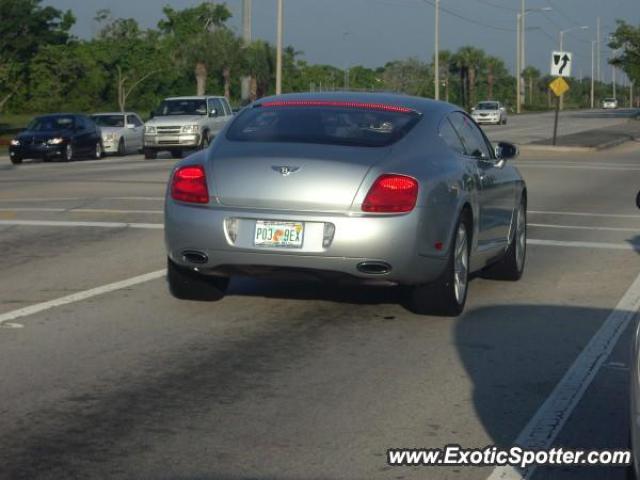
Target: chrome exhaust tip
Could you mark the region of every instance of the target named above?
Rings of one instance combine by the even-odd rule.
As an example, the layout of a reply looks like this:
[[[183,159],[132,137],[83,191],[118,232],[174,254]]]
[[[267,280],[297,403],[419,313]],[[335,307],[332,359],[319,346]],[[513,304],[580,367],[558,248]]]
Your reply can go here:
[[[371,275],[381,275],[389,273],[391,271],[391,267],[388,263],[384,262],[374,261],[366,261],[358,264],[357,268],[360,272]]]
[[[190,251],[182,251],[182,257],[184,261],[190,263],[200,265],[208,263],[208,256],[203,252],[188,250]]]

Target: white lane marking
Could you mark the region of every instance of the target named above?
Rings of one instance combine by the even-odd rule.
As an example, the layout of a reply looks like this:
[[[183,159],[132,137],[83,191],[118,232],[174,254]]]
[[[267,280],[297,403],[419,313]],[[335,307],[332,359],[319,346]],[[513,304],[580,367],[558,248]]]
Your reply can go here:
[[[593,217],[616,218],[625,218],[640,219],[640,215],[628,214],[612,214],[602,213],[580,212],[573,212],[551,211],[545,211],[527,210],[528,214],[556,215]]]
[[[532,163],[518,163],[516,166],[519,168],[534,168],[557,169],[571,169],[594,170],[628,171],[640,171],[640,167],[619,167],[612,165],[604,165],[600,166],[596,165],[584,165],[580,166],[576,165],[550,164],[543,165]]]
[[[610,355],[621,334],[640,309],[640,276],[639,274],[617,305],[577,358],[551,393],[515,440],[514,444],[524,448],[541,449],[549,448],[593,380],[602,365]],[[530,468],[522,472],[512,467],[496,467],[487,480],[520,480],[530,478],[535,468]]]
[[[528,239],[527,244],[531,245],[561,247],[578,248],[603,249],[633,251],[640,250],[640,245],[625,243],[590,242],[578,241],[562,241],[538,239]]]
[[[49,201],[56,201],[79,200],[87,200],[79,197],[60,197],[38,198],[34,198],[30,197],[28,198],[18,198],[4,199],[0,199],[0,203],[9,202],[28,202]]]
[[[71,213],[119,213],[152,214],[162,214],[165,212],[162,210],[138,210],[116,209],[97,209],[77,208],[73,208],[68,210]]]
[[[78,292],[73,294],[8,312],[0,315],[0,327],[14,327],[20,324],[11,324],[13,320],[51,309],[60,306],[85,300],[89,298],[126,288],[165,276],[166,270],[162,269],[120,281],[104,285],[91,289]]]
[[[151,229],[163,229],[164,225],[160,223],[139,223],[117,222],[105,222],[61,221],[22,220],[0,220],[0,226],[4,225],[11,226],[39,226],[62,227],[87,227],[110,228],[126,228]]]
[[[544,224],[531,223],[527,223],[527,226],[543,228],[564,229],[586,230],[601,231],[631,232],[635,233],[639,232],[640,228],[631,228],[609,227],[576,226],[568,225]]]
[[[104,199],[115,200],[130,200],[151,201],[164,201],[165,197],[154,197],[134,196],[125,196],[121,197],[103,197]]]
[[[129,214],[160,214],[164,213],[163,210],[147,210],[125,209],[103,209],[81,208],[47,208],[25,207],[20,207],[14,208],[9,207],[5,208],[0,208],[0,212],[52,212],[75,213],[106,213]]]
[[[88,201],[111,200],[126,200],[149,201],[163,201],[165,197],[160,197],[152,196],[148,197],[142,196],[117,196],[113,197],[94,197],[90,198],[74,197],[61,197],[39,198],[22,198],[0,199],[0,203],[9,202],[13,203],[18,202],[28,202],[51,201],[66,201],[79,200]]]

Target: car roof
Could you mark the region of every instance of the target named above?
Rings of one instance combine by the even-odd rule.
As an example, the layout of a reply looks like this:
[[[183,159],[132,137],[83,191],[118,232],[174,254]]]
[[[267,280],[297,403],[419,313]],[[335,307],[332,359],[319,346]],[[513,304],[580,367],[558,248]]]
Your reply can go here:
[[[202,96],[186,96],[168,97],[164,99],[167,100],[201,100],[211,98],[216,98],[221,99],[226,97],[223,96],[209,95],[206,95]]]
[[[94,116],[98,116],[115,115],[134,115],[138,116],[138,114],[134,112],[97,112],[90,115]]]
[[[58,113],[53,113],[41,114],[34,117],[35,118],[58,117],[61,116],[86,117],[89,115],[76,113],[56,112]]]
[[[425,98],[393,93],[361,92],[323,92],[319,93],[300,93],[286,94],[267,97],[262,98],[253,103],[256,105],[276,100],[316,100],[373,103],[380,103],[395,106],[410,108],[422,114],[432,114],[437,113],[444,114],[455,111],[460,111],[460,108],[448,103]]]

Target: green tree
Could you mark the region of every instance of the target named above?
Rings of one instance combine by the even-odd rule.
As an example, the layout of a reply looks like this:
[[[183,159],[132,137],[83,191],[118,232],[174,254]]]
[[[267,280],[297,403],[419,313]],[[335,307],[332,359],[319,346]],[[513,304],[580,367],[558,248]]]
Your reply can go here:
[[[476,101],[477,78],[484,65],[485,54],[483,50],[471,46],[467,46],[459,49],[453,57],[453,61],[456,70],[460,76],[460,99],[463,106],[469,110]]]
[[[433,91],[432,76],[432,68],[426,63],[414,57],[387,63],[385,66],[383,77],[384,86],[393,91],[419,96],[427,96]]]
[[[97,15],[96,20],[103,25],[98,34],[96,40],[92,42],[97,55],[111,80],[114,88],[119,110],[125,112],[127,101],[132,92],[152,76],[167,68],[165,60],[160,53],[157,33],[142,31],[135,19],[113,19],[108,10],[100,10]]]
[[[640,26],[635,27],[621,20],[618,20],[616,30],[612,35],[609,47],[613,49],[621,49],[621,53],[610,61],[611,64],[623,70],[630,80],[634,82],[636,85],[640,85]]]
[[[225,28],[225,22],[231,17],[231,13],[225,4],[218,4],[206,2],[194,7],[176,11],[171,6],[166,6],[163,11],[166,18],[160,21],[158,25],[161,32],[171,40],[172,51],[174,52],[173,59],[177,66],[183,66],[188,65],[192,66],[196,82],[196,91],[198,95],[204,95],[207,87],[207,78],[209,69],[215,68],[217,60],[215,56],[215,38],[212,34],[218,29]]]
[[[76,20],[70,11],[63,12],[50,6],[41,7],[41,0],[0,0],[0,109],[28,82],[30,62],[38,53],[41,49],[49,45],[65,45],[70,39],[69,31]]]
[[[532,66],[527,66],[523,71],[522,75],[526,83],[525,87],[528,86],[529,94],[524,96],[530,105],[535,105],[536,101],[534,93],[534,86],[537,82],[540,77],[541,73],[538,69]]]

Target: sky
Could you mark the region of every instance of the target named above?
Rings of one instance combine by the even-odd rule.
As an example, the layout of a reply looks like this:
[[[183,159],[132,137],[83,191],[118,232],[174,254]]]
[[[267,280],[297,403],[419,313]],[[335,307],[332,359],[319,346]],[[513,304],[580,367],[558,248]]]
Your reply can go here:
[[[284,0],[284,43],[303,52],[303,58],[312,63],[327,63],[343,68],[348,65],[382,66],[389,61],[413,56],[430,62],[434,49],[434,0]],[[564,34],[564,50],[574,53],[573,76],[591,76],[591,42],[596,36],[596,18],[600,16],[602,33],[601,64],[603,80],[610,81],[612,68],[605,63],[610,52],[606,44],[606,36],[614,30],[616,18],[636,25],[640,24],[640,0],[526,0],[526,8],[532,10],[551,7],[551,11],[533,11],[526,15],[526,63],[540,69],[543,74],[549,73],[551,52],[559,48],[558,31],[586,25],[588,30],[577,29]],[[516,15],[522,0],[441,0],[440,48],[454,50],[465,45],[473,45],[503,59],[513,72],[515,63]],[[110,9],[115,17],[134,18],[144,27],[155,27],[162,16],[162,8],[166,5],[179,9],[199,4],[203,0],[44,0],[43,4],[65,10],[70,8],[78,19],[72,33],[84,39],[95,35],[96,25],[93,19],[98,9]],[[275,43],[276,29],[276,0],[253,0],[252,30],[254,39],[261,38]],[[233,16],[228,25],[240,33],[242,0],[226,0]]]

